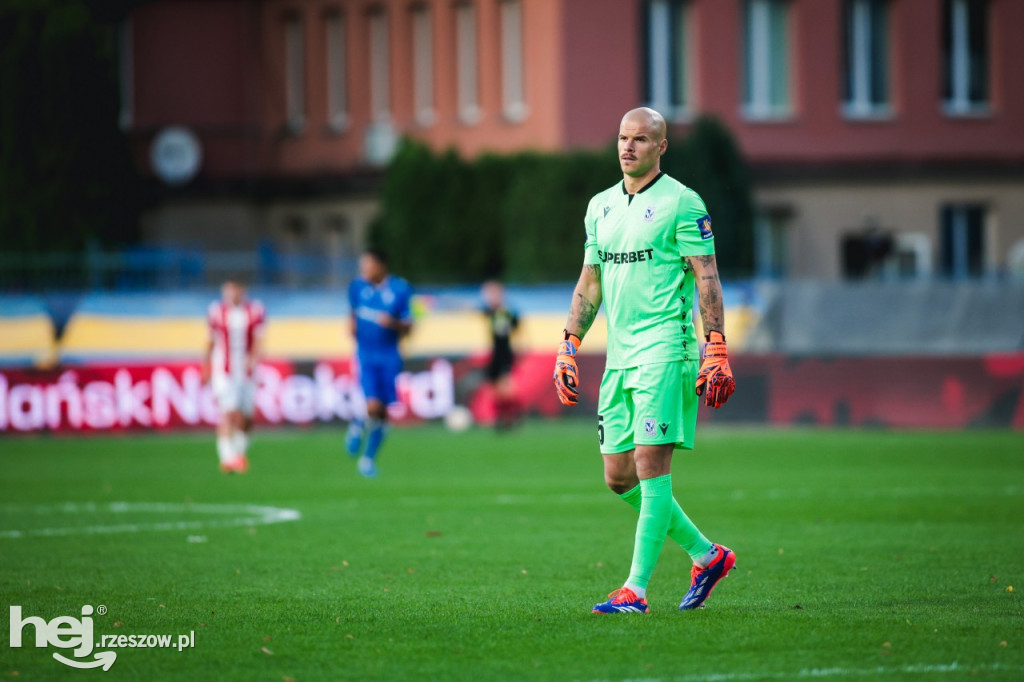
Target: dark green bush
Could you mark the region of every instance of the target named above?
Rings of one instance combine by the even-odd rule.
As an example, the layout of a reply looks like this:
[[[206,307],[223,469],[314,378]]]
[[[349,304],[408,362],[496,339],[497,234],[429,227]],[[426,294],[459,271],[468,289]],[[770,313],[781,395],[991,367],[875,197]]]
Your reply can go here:
[[[390,166],[381,193],[381,213],[371,232],[371,244],[389,249],[395,271],[417,282],[474,282],[494,276],[525,283],[574,280],[582,266],[584,233],[583,220],[589,198],[620,180],[614,146],[595,151],[577,150],[558,154],[529,152],[506,156],[485,155],[473,160],[464,160],[451,150],[437,155],[422,143],[404,140]],[[748,171],[726,129],[715,121],[698,121],[688,136],[678,141],[670,135],[670,148],[661,165],[666,172],[701,193],[712,215],[721,269],[732,274],[749,274],[752,266],[752,232],[753,212]]]

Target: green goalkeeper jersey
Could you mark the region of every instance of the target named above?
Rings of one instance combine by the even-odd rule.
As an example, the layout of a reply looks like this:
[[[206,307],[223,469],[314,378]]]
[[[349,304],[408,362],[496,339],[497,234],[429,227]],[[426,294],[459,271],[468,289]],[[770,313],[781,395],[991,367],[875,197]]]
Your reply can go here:
[[[607,369],[625,369],[646,364],[698,359],[699,352],[692,317],[695,278],[684,257],[714,254],[714,241],[709,214],[698,193],[662,173],[631,197],[622,182],[592,197],[586,215],[585,265],[600,265],[603,298],[608,324]]]

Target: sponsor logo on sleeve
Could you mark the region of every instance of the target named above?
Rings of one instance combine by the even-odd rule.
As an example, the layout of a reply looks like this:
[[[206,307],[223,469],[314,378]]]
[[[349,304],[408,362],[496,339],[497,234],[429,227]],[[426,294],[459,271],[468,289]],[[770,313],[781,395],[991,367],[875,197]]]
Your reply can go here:
[[[697,220],[697,225],[701,235],[701,238],[705,240],[713,237],[711,226],[711,219],[709,215],[706,215]]]

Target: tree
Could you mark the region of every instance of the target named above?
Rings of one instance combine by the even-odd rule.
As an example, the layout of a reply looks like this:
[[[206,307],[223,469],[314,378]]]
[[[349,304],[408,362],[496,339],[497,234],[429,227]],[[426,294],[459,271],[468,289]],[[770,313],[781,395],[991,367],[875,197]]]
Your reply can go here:
[[[37,252],[80,249],[91,240],[109,243],[123,243],[137,239],[141,192],[139,179],[133,167],[125,137],[118,128],[118,98],[115,32],[111,26],[98,23],[83,0],[0,0],[0,81],[5,104],[0,109],[0,249],[7,251]]]
[[[388,169],[380,196],[381,214],[371,229],[370,244],[388,249],[396,270],[420,282],[470,282],[497,276],[524,283],[574,280],[582,267],[584,234],[583,219],[590,197],[617,182],[618,170],[614,145],[600,150],[579,150],[562,153],[524,152],[507,156],[485,155],[473,160],[464,160],[451,150],[438,154],[419,141],[404,140]],[[719,264],[724,273],[749,276],[753,262],[753,207],[748,169],[726,128],[713,120],[701,119],[686,138],[672,139],[662,169],[702,194],[712,216]]]
[[[702,197],[712,218],[717,262],[724,273],[736,276],[748,276],[753,273],[754,253],[754,210],[751,175],[749,169],[728,129],[716,119],[704,117],[697,120],[691,128],[688,135],[679,142],[675,142],[670,135],[669,149],[662,160],[662,168],[669,174],[693,189]]]

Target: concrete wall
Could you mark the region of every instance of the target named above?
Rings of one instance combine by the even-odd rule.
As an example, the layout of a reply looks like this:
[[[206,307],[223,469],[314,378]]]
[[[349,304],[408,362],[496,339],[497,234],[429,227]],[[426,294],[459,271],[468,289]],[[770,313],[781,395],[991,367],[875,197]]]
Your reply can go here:
[[[1024,184],[1017,180],[974,179],[958,181],[883,181],[837,182],[806,181],[781,184],[763,183],[756,192],[756,202],[762,208],[788,213],[788,275],[796,277],[835,279],[841,276],[841,239],[844,234],[862,232],[871,225],[895,234],[917,233],[929,241],[932,265],[939,264],[940,212],[943,205],[953,203],[972,203],[985,205],[989,211],[985,237],[987,266],[994,272],[1008,270],[1010,253],[1024,241]]]

